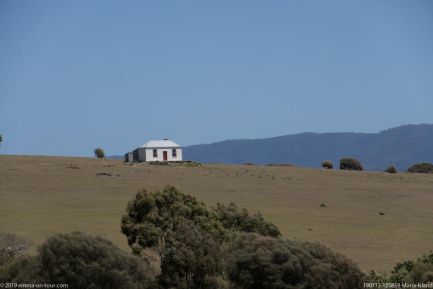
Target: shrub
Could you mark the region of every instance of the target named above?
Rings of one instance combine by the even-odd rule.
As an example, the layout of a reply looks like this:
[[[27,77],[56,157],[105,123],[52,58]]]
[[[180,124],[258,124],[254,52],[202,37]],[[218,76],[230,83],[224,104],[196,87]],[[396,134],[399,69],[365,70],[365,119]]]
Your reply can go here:
[[[148,269],[149,265],[139,258],[130,255],[116,247],[110,242],[102,238],[89,236],[78,232],[70,234],[61,234],[51,237],[39,248],[37,256],[20,259],[4,268],[0,272],[0,280],[4,280],[18,282],[37,282],[44,281],[41,283],[65,283],[69,284],[69,288],[129,288],[134,289],[145,288],[149,288],[151,282],[152,276]]]
[[[161,274],[159,280],[160,285],[164,288],[213,288],[215,284],[213,283],[222,272],[219,249],[226,236],[226,231],[222,225],[203,203],[191,196],[182,193],[173,187],[167,187],[162,191],[149,193],[144,190],[139,191],[136,196],[128,205],[126,214],[122,217],[122,232],[127,236],[128,242],[134,253],[138,255],[146,248],[156,250],[161,260]]]
[[[126,213],[122,218],[122,231],[126,236],[128,240],[128,244],[135,249],[136,253],[145,248],[154,248],[161,252],[165,243],[170,231],[176,231],[179,225],[186,220],[192,221],[199,227],[211,233],[216,237],[220,237],[224,234],[224,229],[212,213],[210,213],[206,206],[195,198],[179,191],[174,187],[167,186],[163,191],[158,191],[149,193],[145,190],[141,190],[137,192],[136,196],[127,206]]]
[[[353,170],[362,171],[363,169],[362,165],[361,165],[360,161],[354,158],[342,158],[340,161],[340,169],[343,170]]]
[[[409,167],[407,171],[413,173],[433,173],[433,164],[428,162],[424,162],[426,163],[419,163],[412,165],[414,166]]]
[[[397,168],[396,170],[395,166],[392,165],[390,166],[384,170],[386,171],[384,172],[391,173],[397,173]]]
[[[168,187],[163,190],[149,193],[144,190],[139,191],[134,199],[129,203],[125,214],[122,219],[122,232],[127,236],[129,244],[134,254],[143,255],[144,250],[154,250],[160,258],[160,274],[157,279],[159,288],[194,289],[208,288],[213,289],[235,289],[324,288],[355,289],[360,288],[363,274],[349,259],[319,244],[281,239],[279,230],[275,225],[267,221],[259,214],[252,215],[245,209],[239,209],[234,203],[227,206],[220,204],[210,210],[202,203],[193,197],[180,192],[175,187]]]
[[[414,261],[410,260],[404,261],[406,262],[397,263],[392,272],[389,278],[390,282],[395,282],[418,283],[424,283],[433,282],[433,252],[423,256]]]
[[[371,270],[365,278],[365,282],[372,283],[388,283],[390,282],[388,278],[385,274],[381,272],[377,272],[373,270]]]
[[[328,169],[333,169],[333,163],[329,160],[325,160],[327,161],[323,161],[321,165],[323,168]]]
[[[24,256],[20,256],[0,266],[0,283],[10,282],[17,283],[45,283],[47,280],[43,280],[44,276],[39,268],[40,266],[40,262],[38,258],[34,257]]]
[[[249,214],[248,210],[244,209],[239,209],[234,203],[230,203],[228,206],[218,203],[217,204],[216,208],[213,208],[213,212],[216,214],[217,218],[222,224],[225,228],[234,231],[238,231],[256,233],[266,236],[274,236],[272,237],[282,236],[277,226],[270,222],[265,220],[261,214],[259,213],[252,215]]]
[[[372,270],[366,280],[366,282],[389,283],[433,283],[433,252],[429,253],[431,254],[421,256],[421,257],[415,260],[409,260],[402,262],[397,263],[394,267],[389,276],[385,274],[378,274]]]
[[[227,252],[227,275],[235,288],[246,289],[312,288],[323,289],[335,288],[346,289],[362,288],[363,274],[354,263],[345,257],[320,244],[296,241],[267,237],[251,234],[244,234],[231,244]]]
[[[189,289],[218,288],[218,277],[223,271],[223,261],[221,253],[221,247],[219,243],[211,234],[200,228],[193,222],[189,220],[185,220],[178,227],[176,231],[171,231],[161,257],[161,274],[159,277],[159,283],[164,288]]]
[[[0,233],[0,265],[1,265],[14,258],[21,256],[28,250],[30,246],[30,242],[20,238],[15,235],[6,233]]]
[[[105,158],[105,154],[103,149],[101,148],[96,148],[94,151],[95,156],[98,158]]]

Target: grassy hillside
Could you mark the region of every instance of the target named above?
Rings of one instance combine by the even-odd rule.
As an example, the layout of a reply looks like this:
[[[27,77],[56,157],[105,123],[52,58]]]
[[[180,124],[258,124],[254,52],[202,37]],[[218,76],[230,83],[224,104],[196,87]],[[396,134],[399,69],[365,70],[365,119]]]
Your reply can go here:
[[[204,165],[200,167],[182,167],[154,166],[143,164],[128,165],[116,160],[101,160],[85,158],[42,157],[30,156],[0,156],[0,231],[11,232],[33,241],[35,245],[40,244],[46,237],[55,233],[79,230],[103,236],[127,250],[125,238],[120,234],[120,219],[128,202],[139,188],[154,190],[170,184],[199,198],[209,205],[213,205],[217,202],[234,202],[253,211],[259,211],[279,226],[286,237],[323,242],[354,259],[364,269],[389,270],[398,261],[409,258],[413,259],[433,249],[433,211],[431,207],[433,200],[433,175],[370,173],[366,172],[328,171],[298,168],[231,165]],[[96,176],[102,172],[109,172],[113,176]],[[320,207],[323,202],[327,207]]]

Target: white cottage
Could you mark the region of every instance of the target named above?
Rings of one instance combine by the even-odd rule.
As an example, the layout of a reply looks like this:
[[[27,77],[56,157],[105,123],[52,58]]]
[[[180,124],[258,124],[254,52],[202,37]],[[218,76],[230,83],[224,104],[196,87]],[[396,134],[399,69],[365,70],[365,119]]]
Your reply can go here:
[[[139,148],[135,149],[132,153],[132,161],[137,162],[165,161],[182,161],[182,149],[179,145],[172,141],[168,139],[161,140],[153,140],[149,141]],[[124,161],[131,161],[130,159],[126,160],[126,156]]]

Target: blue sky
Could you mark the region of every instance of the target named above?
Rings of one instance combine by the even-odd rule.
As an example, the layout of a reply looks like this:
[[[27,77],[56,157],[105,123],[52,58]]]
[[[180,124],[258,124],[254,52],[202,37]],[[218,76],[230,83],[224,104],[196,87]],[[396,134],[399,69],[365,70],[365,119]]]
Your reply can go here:
[[[373,132],[407,123],[433,123],[433,0],[382,0],[300,1],[296,0],[196,1],[14,1],[2,0],[0,4],[0,131],[4,139],[0,152],[5,154],[90,155],[95,147],[102,146],[108,154],[121,154],[151,139],[168,137],[183,145],[205,143],[234,138],[261,138],[308,131],[320,132],[341,131]]]

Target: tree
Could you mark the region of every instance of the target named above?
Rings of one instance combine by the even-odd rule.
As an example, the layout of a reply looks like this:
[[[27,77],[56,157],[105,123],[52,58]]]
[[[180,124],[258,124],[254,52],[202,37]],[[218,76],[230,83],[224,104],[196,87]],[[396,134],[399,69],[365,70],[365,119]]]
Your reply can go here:
[[[414,166],[409,167],[407,171],[413,173],[433,173],[433,164],[428,162],[424,162],[426,163],[419,163],[412,165]]]
[[[392,165],[390,166],[387,168],[386,168],[385,172],[390,173],[397,173],[397,169],[395,168],[396,167]]]
[[[185,194],[172,187],[166,187],[163,191],[149,192],[142,190],[129,203],[125,214],[122,219],[122,229],[134,254],[142,257],[144,250],[156,250],[160,259],[160,275],[157,277],[159,288],[194,289],[208,288],[213,289],[231,288],[236,289],[322,288],[355,289],[360,288],[363,274],[349,259],[320,244],[281,239],[278,228],[258,214],[250,215],[246,209],[240,209],[233,203],[227,206],[220,204],[210,210],[195,198]]]
[[[148,269],[149,265],[139,258],[130,255],[116,247],[110,242],[104,239],[77,232],[70,234],[61,234],[51,237],[39,248],[37,256],[22,258],[0,270],[0,281],[14,282],[49,283],[66,283],[71,288],[89,288],[100,289],[104,288],[121,289],[126,288],[137,289],[152,288],[151,284],[152,276]]]
[[[326,160],[322,162],[321,166],[326,169],[333,169],[333,164],[330,160]]]
[[[0,266],[0,283],[10,282],[17,283],[44,283],[48,280],[44,280],[40,270],[40,260],[36,257],[31,257],[27,256],[21,256],[10,261]]]
[[[105,154],[103,149],[101,148],[96,148],[94,151],[95,156],[98,158],[105,158]]]
[[[252,232],[260,234],[266,236],[271,236],[275,237],[282,236],[277,226],[270,222],[265,220],[261,214],[259,213],[252,215],[250,215],[247,209],[240,209],[233,203],[231,203],[227,206],[217,202],[217,206],[213,210],[218,219],[226,229],[233,231],[248,232]]]
[[[362,171],[363,169],[362,165],[361,165],[360,161],[354,158],[342,158],[340,161],[340,169],[343,170],[353,170]]]
[[[403,283],[401,282],[412,283],[433,283],[433,251],[429,254],[419,257],[416,261],[409,260],[402,262],[396,264],[389,278],[389,282],[396,282]]]
[[[150,193],[143,189],[137,192],[136,197],[128,203],[126,213],[122,218],[121,232],[128,238],[128,243],[136,254],[145,248],[155,248],[160,255],[171,231],[176,231],[179,225],[188,220],[193,222],[200,228],[210,233],[216,238],[220,238],[224,237],[224,229],[215,217],[202,202],[200,202],[195,198],[179,191],[174,187],[168,186],[163,190]]]
[[[166,248],[163,253],[161,261],[161,274],[159,277],[159,283],[164,288],[174,288],[179,289],[194,288],[198,289],[207,288],[220,288],[222,280],[223,264],[221,245],[211,234],[201,229],[193,222],[189,220],[184,220],[178,227],[176,231],[170,231],[170,235],[167,239]]]
[[[226,236],[226,232],[222,225],[203,203],[191,196],[185,194],[172,187],[167,187],[163,190],[150,193],[144,190],[139,191],[134,199],[128,204],[126,212],[122,219],[122,231],[126,236],[129,244],[134,254],[139,255],[146,249],[152,249],[156,251],[161,261],[160,285],[164,288],[212,288],[211,283],[215,285],[223,270],[220,264],[221,254],[219,254],[220,247]]]
[[[0,134],[0,148],[3,140],[2,134]]]
[[[348,289],[362,288],[363,274],[354,263],[345,257],[320,244],[288,240],[277,238],[265,237],[253,234],[243,234],[231,244],[227,252],[227,274],[236,289],[268,289],[291,288],[308,288],[327,289],[331,288]]]
[[[28,250],[30,246],[30,242],[20,238],[15,235],[6,233],[0,233],[0,265],[1,265],[12,259],[23,255]]]

